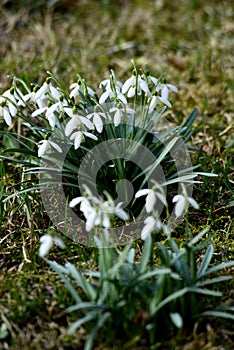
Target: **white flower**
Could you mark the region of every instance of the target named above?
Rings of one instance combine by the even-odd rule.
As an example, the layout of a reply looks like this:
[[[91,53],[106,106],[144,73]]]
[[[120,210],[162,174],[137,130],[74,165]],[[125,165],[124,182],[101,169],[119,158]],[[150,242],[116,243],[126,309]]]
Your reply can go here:
[[[35,100],[39,108],[41,108],[47,106],[48,95],[53,99],[56,101],[58,101],[59,100],[61,95],[59,91],[50,83],[44,82],[42,86],[36,91],[33,97]]]
[[[84,131],[78,131],[74,133],[70,136],[71,141],[72,140],[74,140],[74,148],[77,149],[81,146],[80,145],[84,138],[84,135],[96,141],[99,139],[94,135],[91,133]]]
[[[125,104],[127,104],[127,101],[125,97],[121,92],[119,87],[117,85],[115,91],[112,91],[112,89],[108,89],[100,96],[99,103],[102,104],[109,98],[110,100],[113,99],[117,99],[121,101]]]
[[[101,81],[99,85],[99,89],[100,88],[104,87],[106,90],[111,90],[111,79],[106,79],[102,81]],[[119,81],[116,81],[116,87],[121,88],[123,84]]]
[[[65,135],[68,136],[72,133],[74,129],[79,128],[79,126],[85,125],[89,130],[94,130],[94,126],[91,121],[87,118],[76,114],[74,114],[67,124],[65,128]],[[66,114],[69,111],[70,114],[70,110],[69,108],[65,108],[65,110]]]
[[[143,90],[146,94],[150,94],[150,92],[147,84],[138,74],[138,78],[134,75],[133,75],[128,79],[126,80],[122,87],[122,93],[125,94],[127,93],[127,95],[130,99],[132,97],[137,93],[138,94],[141,94]]]
[[[159,218],[157,217],[149,216],[144,220],[145,225],[142,230],[141,235],[141,239],[144,240],[154,231],[158,231],[156,232],[162,231],[165,233],[163,234],[169,235],[170,233],[170,231],[167,225],[163,224]]]
[[[191,197],[187,196],[187,194],[179,194],[175,196],[174,196],[172,201],[174,202],[172,203],[176,203],[175,206],[175,215],[178,217],[180,217],[183,213],[187,211],[190,204],[194,209],[199,209],[199,206],[197,202]]]
[[[49,252],[53,245],[54,244],[58,245],[60,248],[64,249],[65,247],[65,245],[62,240],[58,237],[53,237],[48,234],[44,234],[40,239],[40,245],[41,243],[39,250],[39,256],[41,257],[45,257]]]
[[[99,112],[94,112],[88,115],[87,116],[88,120],[89,119],[93,118],[93,123],[96,129],[99,133],[101,133],[103,129],[103,122],[102,117],[104,118],[106,117],[104,113],[101,112],[97,113]]]
[[[114,125],[117,126],[120,124],[121,120],[126,112],[126,114],[131,114],[133,114],[131,115],[135,114],[135,111],[132,109],[128,108],[127,107],[125,111],[124,108],[116,107],[114,107],[109,110],[110,113],[115,113],[114,116]]]
[[[138,191],[135,195],[136,198],[138,198],[142,196],[147,195],[146,200],[146,205],[145,203],[146,211],[149,213],[153,211],[154,210],[154,206],[156,202],[157,198],[165,205],[166,205],[166,200],[165,196],[162,191],[161,189],[161,192],[156,191],[153,187],[152,189],[143,189]]]
[[[79,96],[79,92],[82,92],[84,95],[84,87],[82,83],[81,82],[79,83],[74,83],[70,85],[71,93],[70,91],[69,97],[72,98],[72,97],[75,98],[77,96]],[[88,94],[93,97],[95,94],[95,93],[90,87],[86,86]]]
[[[7,125],[10,126],[12,125],[12,119],[10,114],[9,111],[8,107],[6,107],[6,104],[5,106],[3,102],[1,105],[0,103],[0,117],[1,115],[4,119]]]
[[[105,201],[101,198],[94,197],[91,193],[87,187],[86,192],[86,197],[79,197],[75,198],[70,202],[69,206],[72,208],[79,204],[80,204],[80,209],[83,213],[85,217],[86,221],[86,231],[91,231],[95,226],[99,226],[101,225],[105,228],[110,228],[111,224],[111,217],[115,214],[120,218],[125,221],[129,218],[128,214],[121,208],[121,202],[116,205],[109,195],[107,200]]]
[[[171,84],[163,83],[159,83],[156,88],[156,92],[161,91],[162,97],[166,99],[167,100],[168,100],[169,92],[170,89],[172,91],[178,93],[178,91],[177,87]]]
[[[7,106],[10,114],[13,117],[15,117],[17,113],[17,107],[16,109],[17,104],[16,95],[14,91],[12,93],[12,89],[8,89],[10,90],[5,91],[2,96],[3,100],[5,100]],[[6,97],[5,99],[3,98]]]
[[[163,96],[161,96],[157,94],[158,95],[153,95],[150,102],[149,109],[149,113],[152,113],[155,108],[158,104],[162,103],[168,107],[171,108],[172,106],[170,102],[169,102],[167,98],[169,97],[167,96],[168,97],[161,95]]]
[[[62,148],[61,150],[60,146],[53,142],[48,140],[40,140],[38,144],[38,157],[42,157],[47,153],[51,152],[51,149],[52,147],[60,153],[62,153]]]

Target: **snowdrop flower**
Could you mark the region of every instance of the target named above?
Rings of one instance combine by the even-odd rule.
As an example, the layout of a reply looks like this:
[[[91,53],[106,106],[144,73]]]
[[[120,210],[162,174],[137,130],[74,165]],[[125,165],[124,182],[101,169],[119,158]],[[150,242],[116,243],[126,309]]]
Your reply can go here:
[[[85,90],[84,86],[81,81],[79,81],[79,82],[71,84],[70,87],[71,91],[69,95],[70,98],[74,98],[80,95],[79,93],[82,92],[82,94],[84,94],[84,90]],[[86,86],[88,95],[90,95],[92,98],[95,94],[95,92],[89,87],[85,85]]]
[[[17,101],[15,92],[14,88],[12,88],[4,92],[2,96],[0,101],[5,101],[9,112],[12,117],[15,117],[17,113]]]
[[[123,102],[121,103],[127,104],[127,102],[126,98],[121,92],[119,87],[117,85],[115,91],[111,90],[113,89],[108,89],[100,96],[99,103],[102,104],[109,98],[110,100],[114,99],[118,99],[119,100]]]
[[[88,119],[93,119],[93,124],[98,132],[101,133],[103,130],[103,122],[102,117],[105,118],[106,118],[105,113],[99,112],[95,112],[94,110],[94,112],[88,115],[87,116]]]
[[[185,211],[186,213],[190,204],[194,209],[199,209],[199,206],[197,202],[191,197],[187,196],[187,193],[183,194],[179,194],[173,197],[173,203],[177,203],[175,205],[175,215],[178,217],[180,217]]]
[[[26,102],[30,101],[31,102],[38,105],[39,108],[41,108],[45,107],[46,104],[43,101],[37,100],[37,102],[35,98],[36,92],[34,89],[33,91],[27,94],[22,96],[22,97],[18,102],[18,106],[22,106],[24,107]]]
[[[168,98],[168,94],[166,97],[164,92],[164,97],[163,95],[161,96],[157,94],[159,93],[156,93],[156,94],[152,96],[151,101],[149,99],[148,102],[150,101],[149,109],[149,113],[152,113],[158,104],[162,103],[168,107],[171,108],[172,106],[170,102],[169,102],[167,98]]]
[[[66,248],[65,247],[65,245],[62,240],[58,237],[53,237],[48,234],[44,234],[40,239],[40,245],[41,243],[39,250],[39,256],[41,257],[45,257],[49,252],[53,245],[54,243],[62,249]]]
[[[119,105],[118,107],[114,107],[109,110],[110,113],[114,113],[114,125],[117,126],[118,126],[123,118],[126,112],[127,116],[128,114],[132,115],[135,114],[135,110],[128,108],[125,109],[120,107]]]
[[[145,225],[142,230],[141,235],[141,239],[144,240],[154,231],[159,232],[159,231],[163,231],[164,234],[169,235],[170,233],[170,231],[167,225],[163,224],[159,218],[157,217],[149,216],[144,220]]]
[[[158,79],[154,77],[149,74],[144,75],[146,76],[146,80],[148,84],[153,83],[155,85],[159,84],[158,83]]]
[[[92,122],[87,118],[80,115],[74,114],[73,113],[72,117],[67,124],[65,128],[65,135],[68,136],[72,133],[74,129],[78,128],[83,125],[87,127],[90,130],[94,130],[94,126]],[[70,113],[71,109],[70,108],[66,108],[64,109],[66,113]]]
[[[43,157],[46,153],[50,153],[52,149],[53,148],[59,152],[60,153],[62,153],[62,148],[61,150],[60,146],[53,142],[48,140],[40,140],[38,144],[38,157]]]
[[[106,201],[93,196],[92,195],[88,188],[86,188],[86,197],[79,197],[75,198],[70,202],[69,206],[72,208],[79,204],[80,204],[80,209],[83,213],[85,217],[86,221],[86,231],[88,232],[92,230],[95,226],[99,226],[101,225],[105,228],[110,228],[111,224],[111,217],[116,214],[120,218],[125,221],[128,219],[128,215],[121,207],[122,202],[115,205],[114,201],[109,198],[112,198],[108,196],[108,200]]]
[[[94,135],[91,133],[84,131],[78,131],[74,133],[73,133],[70,138],[72,140],[74,140],[74,148],[77,149],[81,146],[80,145],[84,138],[84,136],[88,137],[96,141],[99,139]]]
[[[50,83],[46,81],[43,84],[35,93],[34,98],[39,108],[45,107],[47,104],[48,95],[50,95],[53,99],[57,101],[59,100],[61,95],[59,91]]]
[[[6,101],[2,102],[1,101],[0,99],[0,117],[4,117],[3,118],[8,126],[11,126],[12,124],[12,118],[10,114],[9,109],[6,105]]]
[[[165,195],[162,189],[161,189],[158,184],[157,186],[153,186],[153,188],[151,189],[144,189],[140,190],[135,194],[135,198],[138,198],[142,196],[147,195],[146,200],[146,205],[145,203],[146,211],[149,213],[153,211],[154,210],[154,206],[157,200],[157,198],[165,205],[167,205]],[[160,188],[161,192],[155,190],[158,188]]]
[[[104,87],[106,90],[111,90],[111,79],[106,79],[102,81],[101,81],[99,85],[99,89],[100,88]],[[117,86],[120,90],[123,84],[119,81],[115,81],[116,85],[116,88]]]
[[[161,83],[159,83],[156,88],[156,92],[161,91],[161,93],[163,97],[164,98],[168,99],[169,91],[170,90],[174,92],[178,93],[178,91],[177,87],[171,84],[168,84],[165,82]]]
[[[132,75],[129,79],[126,80],[122,87],[122,93],[125,94],[127,93],[127,95],[129,98],[133,97],[136,93],[139,94],[141,94],[143,90],[147,95],[151,93],[150,92],[147,84],[138,74],[137,78],[136,75]]]

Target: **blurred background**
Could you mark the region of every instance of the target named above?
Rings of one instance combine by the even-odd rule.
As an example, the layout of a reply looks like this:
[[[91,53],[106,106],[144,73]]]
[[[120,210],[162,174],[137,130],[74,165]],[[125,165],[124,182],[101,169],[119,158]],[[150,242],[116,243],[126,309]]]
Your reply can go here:
[[[116,1],[104,0],[97,1],[93,0],[2,0],[0,7],[0,55],[1,59],[0,70],[0,91],[8,87],[11,81],[8,76],[16,75],[29,83],[36,82],[40,83],[44,80],[47,70],[53,71],[66,87],[76,79],[76,73],[82,74],[88,84],[96,88],[100,80],[108,77],[110,68],[114,68],[119,79],[123,79],[131,69],[130,59],[134,58],[139,67],[147,64],[156,76],[166,72],[169,82],[179,87],[180,95],[174,97],[176,100],[174,113],[179,121],[196,105],[204,116],[219,116],[218,125],[221,129],[233,118],[231,108],[234,87],[233,74],[234,30],[234,2],[230,0],[182,0],[178,1],[164,0],[120,0]]]

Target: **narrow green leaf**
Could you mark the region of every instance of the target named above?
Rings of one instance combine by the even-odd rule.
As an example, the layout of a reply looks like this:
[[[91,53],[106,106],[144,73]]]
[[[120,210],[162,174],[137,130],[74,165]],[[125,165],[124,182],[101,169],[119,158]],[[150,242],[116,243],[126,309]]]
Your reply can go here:
[[[211,261],[213,255],[214,249],[212,245],[210,245],[207,249],[203,259],[197,272],[197,279],[199,279],[203,277],[204,276],[207,269]]]
[[[86,279],[79,270],[78,271],[74,265],[70,263],[66,263],[65,266],[70,274],[75,280],[80,287],[82,288],[84,292],[90,300],[95,300],[97,293],[95,289]]]
[[[211,311],[206,311],[200,314],[202,316],[206,316],[222,318],[233,320],[234,320],[234,314],[229,313],[227,312],[215,310],[209,310]]]

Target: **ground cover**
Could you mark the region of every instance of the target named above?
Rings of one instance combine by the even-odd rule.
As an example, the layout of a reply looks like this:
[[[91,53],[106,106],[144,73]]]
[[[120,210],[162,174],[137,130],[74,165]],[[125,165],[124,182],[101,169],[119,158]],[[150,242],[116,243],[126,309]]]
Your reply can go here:
[[[3,1],[0,10],[1,44],[0,87],[2,92],[9,87],[11,80],[7,75],[19,77],[29,82],[43,83],[47,70],[53,72],[66,86],[74,81],[76,73],[84,75],[89,85],[93,86],[105,76],[109,78],[109,68],[115,68],[119,78],[124,79],[131,68],[131,58],[140,66],[148,65],[156,74],[166,73],[169,80],[178,87],[180,93],[172,97],[174,107],[165,114],[172,123],[181,124],[194,108],[198,108],[199,114],[193,125],[194,131],[189,144],[193,164],[201,164],[201,170],[219,174],[217,178],[206,178],[194,187],[194,197],[200,205],[199,211],[189,210],[187,225],[193,236],[209,225],[214,248],[212,264],[234,259],[234,248],[233,203],[234,199],[233,180],[233,91],[233,31],[234,7],[232,1],[182,1],[178,4],[167,1],[119,1],[113,4],[109,1],[60,1],[54,2],[38,1],[32,5],[29,1]],[[73,320],[71,315],[66,314],[65,309],[73,304],[72,298],[58,277],[38,255],[39,238],[49,230],[54,231],[40,201],[39,193],[15,197],[1,205],[1,255],[0,262],[2,273],[0,279],[1,318],[0,349],[83,349],[85,334],[83,329],[72,335],[66,335],[67,328]],[[151,349],[232,349],[234,332],[232,323],[227,320],[207,318],[201,322],[196,323],[193,329],[157,342]],[[82,268],[97,268],[98,250],[80,246],[61,236],[65,240],[66,249],[53,248],[49,257],[62,264],[67,261],[76,264]],[[0,164],[1,180],[0,194],[3,199],[13,191],[19,190],[22,179],[21,167],[2,160]],[[95,349],[112,348],[147,349],[143,339],[133,343],[119,339],[95,344]],[[224,293],[223,302],[233,306],[233,280],[220,284],[219,289]],[[172,235],[180,246],[184,244],[186,223],[182,222]],[[134,246],[140,257],[142,245],[141,241],[137,241]],[[7,146],[5,139],[0,139],[1,149]],[[233,267],[224,272],[233,274]]]

